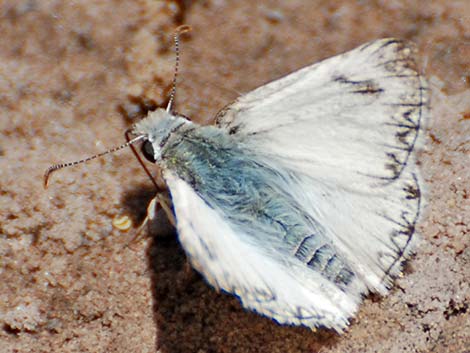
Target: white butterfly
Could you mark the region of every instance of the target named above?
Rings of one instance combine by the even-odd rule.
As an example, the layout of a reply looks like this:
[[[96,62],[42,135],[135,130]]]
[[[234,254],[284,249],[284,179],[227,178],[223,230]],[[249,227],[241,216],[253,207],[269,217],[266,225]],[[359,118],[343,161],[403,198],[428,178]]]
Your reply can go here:
[[[423,202],[420,190],[420,179],[414,153],[429,115],[427,88],[416,67],[413,48],[396,39],[383,39],[368,43],[349,52],[309,66],[242,96],[216,116],[216,126],[201,126],[163,109],[152,112],[134,127],[135,141],[144,140],[143,149],[145,156],[158,164],[171,194],[179,238],[192,264],[212,286],[237,295],[244,306],[284,324],[304,325],[311,328],[322,326],[342,332],[357,309],[363,295],[370,291],[385,294],[412,249],[413,237]],[[149,208],[151,213],[156,203],[160,203],[171,219],[174,215],[162,196],[158,194]],[[56,165],[46,171],[46,179],[51,172],[66,165]]]
[[[194,267],[216,288],[235,294],[245,306],[282,323],[312,327],[323,326],[342,332],[356,311],[362,295],[369,291],[385,294],[411,249],[415,227],[422,205],[419,177],[414,154],[428,111],[427,85],[418,73],[413,59],[414,49],[396,39],[384,39],[371,42],[349,52],[309,66],[242,96],[216,116],[216,126],[201,126],[161,109],[155,111],[135,126],[134,135],[145,136],[144,149],[160,167],[171,194],[180,241]]]

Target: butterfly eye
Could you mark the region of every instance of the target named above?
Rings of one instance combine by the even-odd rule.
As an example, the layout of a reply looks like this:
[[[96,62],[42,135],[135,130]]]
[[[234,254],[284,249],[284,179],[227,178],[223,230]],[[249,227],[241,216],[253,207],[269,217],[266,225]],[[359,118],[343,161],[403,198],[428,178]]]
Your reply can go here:
[[[156,161],[154,153],[154,151],[152,143],[148,140],[146,140],[142,145],[142,149],[141,147],[142,152],[146,159],[153,163],[157,162]]]

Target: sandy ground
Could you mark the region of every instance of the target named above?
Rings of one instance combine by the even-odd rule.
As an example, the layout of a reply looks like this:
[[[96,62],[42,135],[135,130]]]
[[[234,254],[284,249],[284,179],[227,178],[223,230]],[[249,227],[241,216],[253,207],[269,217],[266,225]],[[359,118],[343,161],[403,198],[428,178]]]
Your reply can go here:
[[[470,7],[467,1],[258,1],[182,1],[178,2],[138,1],[0,1],[0,352],[233,352],[470,352]],[[181,23],[193,25],[193,32],[183,40],[181,77],[177,95],[177,111],[207,124],[215,113],[238,95],[301,67],[376,38],[391,36],[414,41],[421,51],[419,61],[430,82],[434,118],[427,130],[427,149],[419,155],[428,190],[428,208],[419,228],[423,240],[416,256],[408,264],[403,278],[386,298],[368,297],[347,333],[341,336],[325,330],[312,332],[304,328],[281,327],[270,320],[242,309],[235,297],[215,292],[188,265],[175,236],[154,226],[152,233],[166,233],[149,237],[126,248],[129,234],[112,227],[113,218],[128,214],[136,225],[140,222],[153,189],[128,149],[88,164],[55,173],[47,191],[42,188],[42,174],[50,164],[65,160],[76,160],[123,142],[123,131],[149,109],[165,103],[173,71],[172,30]]]

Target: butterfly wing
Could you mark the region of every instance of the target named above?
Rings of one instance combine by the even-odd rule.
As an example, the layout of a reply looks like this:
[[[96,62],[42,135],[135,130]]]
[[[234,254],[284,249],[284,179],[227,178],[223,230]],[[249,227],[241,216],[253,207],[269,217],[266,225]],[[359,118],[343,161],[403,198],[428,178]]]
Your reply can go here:
[[[228,220],[227,214],[208,205],[207,200],[203,200],[188,183],[167,169],[163,174],[172,196],[179,238],[193,266],[204,275],[208,282],[217,289],[222,289],[238,296],[245,307],[256,311],[274,319],[280,323],[303,325],[310,327],[323,326],[335,329],[340,332],[347,326],[348,320],[356,311],[360,296],[349,295],[327,280],[318,272],[312,271],[294,257],[285,257],[276,259],[267,252],[268,248],[263,242],[262,234],[257,238],[259,242],[245,241],[249,236],[244,233],[244,229],[236,226]]]
[[[369,289],[386,294],[392,278],[400,269],[401,261],[408,255],[421,205],[419,178],[414,153],[427,113],[426,85],[417,72],[412,58],[413,50],[396,40],[382,40],[367,44],[352,51],[303,69],[243,96],[217,116],[218,128],[189,126],[171,130],[180,136],[165,144],[163,176],[171,192],[180,240],[195,268],[200,271],[213,286],[238,295],[244,306],[273,318],[281,323],[300,324],[310,327],[323,326],[342,331],[356,310],[362,294]],[[341,268],[352,269],[350,278],[342,275]],[[292,247],[291,229],[298,244]]]
[[[417,220],[422,206],[419,178],[414,152],[428,115],[428,101],[426,84],[417,72],[414,58],[414,49],[395,39],[385,39],[371,42],[351,51],[297,71],[281,79],[263,86],[241,97],[217,115],[216,125],[231,134],[272,168],[287,171],[292,177],[291,194],[307,213],[324,227],[326,234],[333,242],[338,252],[345,256],[366,287],[383,294],[390,287],[393,276],[399,272],[402,260],[409,254]]]

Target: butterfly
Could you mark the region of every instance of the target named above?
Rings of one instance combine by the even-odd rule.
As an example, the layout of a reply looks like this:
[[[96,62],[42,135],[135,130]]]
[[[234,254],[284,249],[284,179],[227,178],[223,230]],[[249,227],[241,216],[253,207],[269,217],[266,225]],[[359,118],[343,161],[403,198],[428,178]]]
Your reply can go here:
[[[159,167],[170,193],[173,209],[159,193],[149,209],[151,214],[159,204],[175,222],[179,238],[191,264],[214,288],[235,294],[243,305],[282,324],[301,325],[311,328],[324,327],[343,332],[356,312],[363,296],[370,292],[386,294],[413,249],[417,222],[423,207],[422,184],[416,160],[416,151],[422,143],[424,126],[430,115],[427,84],[416,68],[414,47],[396,39],[380,39],[363,45],[353,50],[306,67],[245,94],[217,114],[214,125],[202,126],[167,109],[156,109],[133,127],[131,143],[141,141],[144,156]]]

